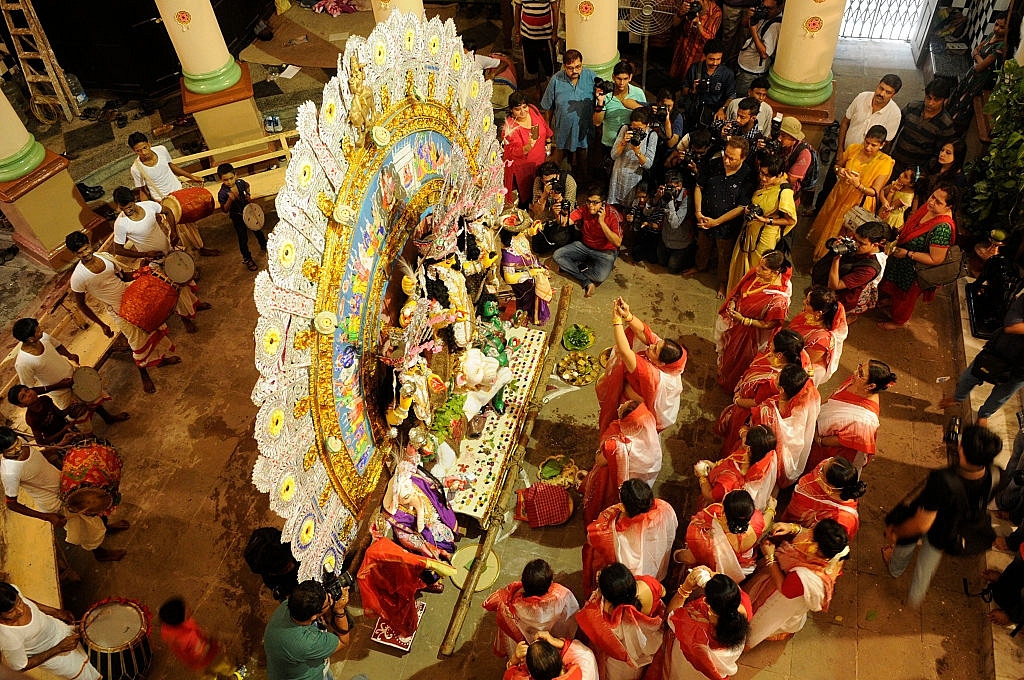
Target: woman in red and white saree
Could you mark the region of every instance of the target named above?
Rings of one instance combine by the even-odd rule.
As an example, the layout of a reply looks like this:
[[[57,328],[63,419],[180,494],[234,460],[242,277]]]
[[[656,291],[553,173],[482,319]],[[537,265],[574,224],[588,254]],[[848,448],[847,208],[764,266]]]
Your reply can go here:
[[[663,340],[630,311],[628,304],[620,297],[613,303],[612,322],[615,344],[604,373],[596,382],[596,392],[600,407],[599,432],[603,434],[612,421],[616,419],[619,405],[629,399],[641,400],[655,416],[659,433],[674,423],[678,413],[682,382],[681,375],[685,367],[687,356],[686,349],[673,340]],[[642,334],[647,347],[640,353],[631,348],[637,334]]]
[[[595,591],[577,615],[579,629],[586,634],[596,657],[601,680],[637,680],[662,644],[665,606],[662,600],[665,590],[658,580],[650,576],[635,577],[622,563],[612,563],[602,570],[599,579],[599,590]]]
[[[745,577],[753,572],[756,565],[755,550],[774,516],[774,504],[770,503],[765,515],[756,509],[749,493],[741,489],[727,493],[722,503],[715,503],[697,512],[690,521],[686,533],[686,548],[677,551],[676,558],[685,564],[706,566],[714,571],[725,574],[737,582],[741,582]]]
[[[788,522],[811,528],[824,519],[833,519],[845,528],[851,540],[859,529],[858,499],[866,492],[866,484],[858,480],[858,472],[848,460],[841,458],[829,458],[798,480],[792,499],[780,519],[784,522]]]
[[[838,368],[844,343],[849,331],[844,308],[838,301],[834,292],[826,288],[816,286],[811,288],[804,299],[802,311],[790,321],[789,328],[798,332],[804,337],[806,351],[813,365],[812,376],[816,387],[828,381]]]
[[[624,563],[631,572],[637,575],[649,575],[660,581],[667,575],[671,548],[675,538],[678,522],[675,511],[669,503],[654,497],[651,488],[639,479],[627,479],[619,489],[620,503],[605,509],[587,528],[587,541],[582,548],[583,584],[585,592],[589,597],[597,582],[597,575],[606,565],[616,562]]]
[[[619,419],[613,421],[602,434],[602,441],[595,458],[595,463],[580,486],[580,491],[583,496],[583,509],[585,522],[590,523],[606,508],[617,503],[619,499],[619,487],[629,478],[639,478],[653,488],[662,466],[662,450],[655,417],[642,402],[631,400],[619,406]]]
[[[495,612],[498,626],[494,642],[495,655],[511,658],[515,655],[517,644],[521,642],[533,643],[537,638],[540,631],[547,631],[559,638],[574,638],[577,627],[574,616],[579,609],[578,602],[570,590],[561,584],[553,582],[553,574],[550,566],[544,559],[533,559],[524,568],[521,581],[513,582],[491,594],[482,605],[485,610]]]
[[[772,429],[777,439],[776,449],[781,457],[779,486],[787,487],[796,482],[805,470],[813,441],[817,416],[821,407],[820,396],[810,377],[799,365],[791,364],[781,371],[778,378],[780,394],[751,409],[750,425],[765,425]]]
[[[876,452],[876,441],[879,424],[879,393],[895,383],[897,378],[888,365],[876,360],[870,360],[865,364],[860,364],[854,374],[843,383],[830,398],[823,403],[817,421],[817,432],[808,465],[815,465],[828,457],[841,457],[851,462],[859,471],[871,460]]]
[[[763,541],[761,547],[764,558],[755,573],[746,584],[754,609],[747,645],[748,650],[765,640],[784,640],[803,628],[808,612],[827,611],[833,592],[835,582],[842,571],[842,562],[849,554],[848,537],[844,528],[832,519],[819,522],[812,530],[797,525],[777,524],[773,529],[773,538],[793,536],[776,548],[770,539]]]
[[[790,264],[782,253],[770,250],[762,258],[757,267],[746,274],[729,294],[720,309],[714,332],[717,354],[717,382],[730,393],[756,356],[764,350],[787,316],[792,292]]]
[[[733,403],[723,409],[715,428],[716,433],[723,437],[721,455],[725,456],[734,451],[740,442],[740,430],[748,424],[751,408],[778,394],[777,377],[782,368],[791,363],[801,364],[809,372],[811,367],[810,358],[804,350],[804,339],[798,332],[784,328],[775,335],[769,348],[756,356],[734,389]]]
[[[708,461],[698,461],[694,468],[701,490],[705,504],[720,503],[729,492],[743,488],[751,495],[756,509],[763,513],[768,506],[778,480],[779,463],[774,432],[766,426],[761,425],[740,431],[744,433],[744,443],[727,457],[715,463]]]
[[[550,678],[554,680],[599,680],[598,670],[595,656],[587,646],[577,640],[560,639],[545,631],[541,631],[536,641],[529,645],[524,642],[517,644],[515,655],[508,662],[502,680],[533,680],[537,678]]]
[[[691,571],[668,605],[666,621],[667,631],[661,648],[645,674],[645,680],[687,680],[705,677],[711,680],[724,680],[738,672],[737,662],[744,649],[752,608],[751,600],[732,579],[722,574],[715,574],[702,566]],[[687,601],[692,591],[698,590],[703,582],[703,596]]]

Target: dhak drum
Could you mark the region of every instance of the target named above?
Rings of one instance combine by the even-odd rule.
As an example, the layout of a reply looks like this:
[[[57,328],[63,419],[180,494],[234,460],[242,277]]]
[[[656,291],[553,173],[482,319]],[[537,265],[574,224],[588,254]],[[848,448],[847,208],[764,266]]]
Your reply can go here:
[[[147,332],[152,332],[161,326],[171,314],[177,303],[179,292],[173,281],[164,273],[154,268],[144,267],[136,272],[136,277],[124,292],[118,315],[123,319]]]
[[[195,275],[196,268],[194,259],[184,250],[173,250],[164,257],[162,264],[162,268],[167,277],[176,284],[185,284],[192,280]]]
[[[174,216],[176,223],[192,223],[209,216],[214,212],[215,198],[211,191],[202,186],[197,186],[182,189],[172,192],[161,201],[162,205],[170,210]]]
[[[263,209],[257,204],[251,202],[244,207],[242,215],[243,221],[249,230],[254,231],[260,231],[263,227],[265,223],[265,217]]]
[[[89,404],[96,402],[102,397],[103,393],[102,381],[98,372],[95,368],[86,366],[80,366],[73,371],[72,378],[72,394],[79,400],[84,403]]]
[[[61,471],[60,498],[69,512],[90,516],[109,515],[121,501],[119,489],[123,465],[122,460],[116,450],[105,441],[94,439],[89,439],[70,447],[66,453]]]
[[[150,619],[149,612],[137,602],[127,599],[111,598],[95,604],[86,612],[81,621],[81,636],[92,664],[106,680],[140,680],[146,676],[152,660],[152,653],[149,639]]]

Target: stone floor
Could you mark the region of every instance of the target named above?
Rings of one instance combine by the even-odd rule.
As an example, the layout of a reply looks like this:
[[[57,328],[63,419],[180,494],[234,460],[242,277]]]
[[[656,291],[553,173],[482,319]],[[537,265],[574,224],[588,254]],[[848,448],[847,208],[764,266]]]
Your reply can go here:
[[[75,548],[68,555],[84,581],[64,588],[65,605],[80,615],[91,603],[109,596],[134,597],[155,610],[168,595],[184,595],[201,624],[219,633],[237,659],[247,661],[255,678],[263,678],[262,629],[276,604],[240,558],[243,545],[253,527],[281,523],[249,481],[256,451],[252,433],[255,411],[248,398],[254,382],[252,275],[239,264],[232,229],[222,216],[204,221],[204,236],[226,254],[202,261],[201,296],[215,307],[199,316],[200,333],[189,336],[173,321],[172,334],[184,361],[181,365],[153,371],[158,393],[145,396],[128,354],[116,352],[100,370],[116,405],[132,412],[132,420],[105,431],[125,458],[124,502],[115,516],[131,520],[132,529],[110,540],[113,546],[130,549],[124,562],[100,565]],[[878,331],[871,315],[853,324],[834,387],[868,357],[888,361],[900,379],[883,397],[879,453],[864,475],[870,489],[861,502],[862,526],[829,612],[815,615],[790,643],[767,643],[742,658],[739,678],[810,680],[817,678],[916,680],[931,678],[994,678],[990,631],[981,601],[962,596],[960,576],[977,577],[982,559],[945,560],[920,612],[902,605],[910,576],[895,580],[884,575],[880,555],[882,515],[931,468],[943,464],[942,428],[947,417],[933,406],[959,370],[953,353],[959,333],[948,294],[920,307],[910,329],[891,333]],[[612,344],[608,318],[611,301],[620,294],[662,335],[681,338],[690,351],[678,424],[665,433],[665,463],[657,491],[677,508],[683,526],[694,505],[693,462],[718,451],[710,428],[728,397],[715,386],[711,330],[718,303],[711,280],[704,276],[686,280],[619,260],[612,276],[590,300],[575,292],[568,323],[590,324],[597,332],[596,349]],[[335,658],[332,670],[339,680],[364,672],[369,678],[468,679],[498,678],[504,664],[489,651],[495,623],[478,606],[490,590],[477,594],[451,659],[436,657],[457,593],[451,583],[443,595],[426,595],[427,610],[411,652],[402,655],[367,641],[373,620],[360,617],[350,648]],[[554,400],[541,411],[527,457],[527,473],[532,479],[536,464],[552,452],[570,453],[583,468],[589,466],[596,443],[596,399],[590,387]],[[495,547],[502,567],[494,588],[516,579],[527,560],[540,555],[550,561],[559,579],[579,594],[582,520],[576,516],[564,527],[534,530],[523,524]],[[895,71],[905,78],[899,104],[920,97],[923,85],[905,47],[865,41],[843,41],[837,54],[838,106],[843,107],[857,92],[873,88],[882,72]],[[156,640],[151,680],[186,677],[181,667]],[[800,237],[807,225],[799,226],[796,269],[806,273],[810,257]],[[26,303],[32,288],[18,286],[9,299]],[[798,294],[809,282],[799,274],[793,281]],[[18,261],[25,277],[37,276]]]

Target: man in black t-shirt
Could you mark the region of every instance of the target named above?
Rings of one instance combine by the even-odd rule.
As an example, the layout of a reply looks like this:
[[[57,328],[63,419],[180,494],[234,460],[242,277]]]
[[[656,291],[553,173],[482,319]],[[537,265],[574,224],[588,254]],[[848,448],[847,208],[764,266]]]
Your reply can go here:
[[[756,173],[744,162],[749,152],[749,144],[745,138],[733,137],[728,140],[721,159],[713,159],[698,179],[694,194],[694,211],[697,223],[698,248],[696,262],[699,271],[708,271],[712,250],[717,247],[718,253],[718,297],[724,298],[733,248],[743,222],[744,207],[749,204],[757,183]]]
[[[915,608],[920,606],[944,552],[956,555],[966,553],[958,543],[966,527],[974,526],[980,537],[990,533],[989,545],[995,536],[989,521],[985,532],[985,520],[989,520],[986,507],[999,480],[993,479],[992,463],[1003,447],[998,435],[982,426],[971,425],[964,428],[959,446],[959,465],[956,469],[931,471],[924,489],[915,502],[916,513],[901,523],[886,527],[885,539],[893,545],[883,547],[890,575],[898,578],[909,564],[917,545],[916,537],[920,536],[921,544],[908,596],[908,604]]]

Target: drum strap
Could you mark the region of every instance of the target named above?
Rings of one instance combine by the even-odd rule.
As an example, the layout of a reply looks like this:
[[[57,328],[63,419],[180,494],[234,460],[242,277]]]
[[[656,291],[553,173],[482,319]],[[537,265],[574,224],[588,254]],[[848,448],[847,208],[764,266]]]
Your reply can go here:
[[[137,158],[133,165],[138,170],[144,181],[151,200],[158,202],[162,201],[165,196],[160,195],[154,184],[145,169],[145,165]]]

